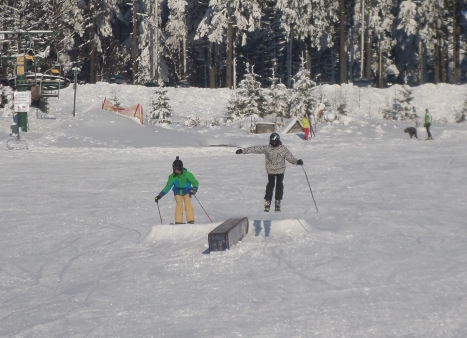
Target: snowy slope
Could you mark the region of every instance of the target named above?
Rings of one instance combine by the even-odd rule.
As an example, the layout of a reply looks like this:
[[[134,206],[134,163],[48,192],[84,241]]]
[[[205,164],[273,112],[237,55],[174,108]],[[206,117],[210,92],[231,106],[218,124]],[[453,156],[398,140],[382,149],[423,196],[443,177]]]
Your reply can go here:
[[[76,119],[72,115],[73,90],[67,89],[51,108],[57,120],[30,119],[30,132],[21,134],[28,143],[30,151],[11,151],[0,147],[0,337],[452,337],[467,337],[467,254],[466,207],[466,125],[451,122],[462,103],[465,87],[427,85],[413,90],[417,104],[434,112],[433,141],[412,140],[402,130],[411,122],[387,122],[367,113],[390,96],[391,90],[369,89],[343,123],[318,124],[317,137],[306,143],[296,134],[283,135],[283,142],[297,158],[302,158],[320,212],[316,212],[303,168],[287,165],[282,213],[263,213],[262,208],[266,175],[262,155],[235,155],[235,148],[267,143],[267,135],[248,135],[248,124],[209,128],[188,128],[182,123],[188,115],[207,121],[223,115],[230,93],[224,90],[170,89],[169,94],[178,126],[141,126],[130,119],[100,110],[102,99],[118,89],[123,105],[148,104],[151,91],[145,87],[98,84],[79,86]],[[175,202],[169,193],[160,202],[160,216],[154,198],[166,183],[175,155],[180,157],[201,183],[197,197],[214,223],[210,221],[195,199],[196,225],[172,225]],[[250,233],[229,252],[207,254],[207,233],[229,218],[247,216],[250,222]],[[0,117],[0,141],[5,145],[11,117]],[[359,90],[352,88],[352,103]],[[422,128],[419,133],[421,140],[426,137]]]

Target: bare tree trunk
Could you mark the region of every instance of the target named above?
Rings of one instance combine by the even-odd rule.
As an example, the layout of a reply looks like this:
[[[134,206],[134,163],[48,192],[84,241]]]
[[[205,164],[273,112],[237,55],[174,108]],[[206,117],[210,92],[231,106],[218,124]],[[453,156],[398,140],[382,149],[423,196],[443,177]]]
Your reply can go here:
[[[456,84],[460,81],[460,69],[459,65],[460,47],[459,39],[460,31],[460,0],[454,0],[453,7],[453,83]]]
[[[183,38],[183,76],[186,81],[188,73],[187,68],[187,57],[188,59],[187,52],[187,40],[185,36]]]
[[[361,33],[360,53],[360,78],[364,78],[364,55],[365,57],[364,51],[365,45],[364,41],[365,29],[365,1],[363,0],[361,2],[361,30],[360,35]]]
[[[307,37],[305,41],[306,57],[306,61],[305,66],[306,68],[309,72],[310,79],[312,79],[312,55],[311,38],[309,37]]]
[[[137,6],[138,2],[137,0],[133,0],[133,25],[132,46],[132,80],[133,84],[135,84],[137,79],[137,74],[138,66],[137,62],[138,52],[138,37],[137,12]]]
[[[439,43],[436,43],[434,46],[434,61],[435,79],[435,84],[441,83],[440,82],[440,50]]]
[[[287,88],[291,88],[292,84],[292,74],[293,62],[292,57],[293,37],[293,27],[291,24],[290,31],[288,44],[287,57]]]
[[[354,64],[355,60],[355,55],[354,34],[354,30],[353,26],[351,26],[350,31],[350,37],[351,41],[350,42],[351,49],[350,54],[350,70],[349,74],[350,76],[350,80],[353,81]]]
[[[156,83],[159,79],[159,0],[156,0],[154,6],[155,4],[155,23],[154,32],[155,38],[154,59],[154,80]]]
[[[378,66],[379,88],[383,88],[384,86],[384,82],[383,65],[383,60],[381,47],[379,42],[378,44],[379,59]]]
[[[420,41],[419,44],[419,85],[421,85],[425,83],[425,49],[423,41]]]
[[[211,58],[210,77],[210,87],[211,89],[215,89],[216,88],[216,84],[217,68],[215,64],[215,53],[214,48],[211,43]]]
[[[374,6],[374,0],[370,0],[370,7],[368,10],[368,15],[366,16],[367,26],[366,24],[367,29],[366,44],[366,66],[365,77],[370,80],[372,79],[372,67],[371,69],[372,61],[372,52],[373,54],[372,45],[372,32],[369,26],[370,24],[370,16],[369,14]]]
[[[96,50],[95,37],[96,31],[97,9],[97,0],[94,0],[91,2],[92,6],[92,13],[91,15],[92,19],[92,23],[90,29],[90,83],[95,85],[96,81]]]
[[[342,84],[347,82],[347,64],[346,41],[346,17],[345,4],[345,0],[340,0],[340,50],[339,54],[340,70],[340,83]]]
[[[365,77],[370,80],[372,79],[372,66],[371,68],[372,60],[372,45],[371,40],[369,36],[371,32],[369,31],[368,30],[368,34],[366,46],[366,55],[365,59],[366,63]]]
[[[347,83],[347,52],[345,47],[346,37],[346,30],[345,30],[347,22],[345,12],[345,0],[340,0],[339,3],[340,8],[339,11],[339,34],[340,41],[339,48],[339,64],[340,68],[339,72],[340,84]]]
[[[443,83],[447,83],[448,81],[448,47],[446,43],[444,43],[442,50],[442,58],[441,62],[442,74],[442,81]]]
[[[226,87],[228,88],[232,88],[233,84],[233,73],[232,75],[233,69],[233,21],[234,19],[232,15],[229,19],[228,26],[228,47],[226,65]]]

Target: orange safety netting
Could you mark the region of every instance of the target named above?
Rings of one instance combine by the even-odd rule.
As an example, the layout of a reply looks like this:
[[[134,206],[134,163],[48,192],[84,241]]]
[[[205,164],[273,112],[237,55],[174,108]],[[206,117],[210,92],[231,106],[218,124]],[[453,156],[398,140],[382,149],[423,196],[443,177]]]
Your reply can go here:
[[[144,125],[144,112],[142,106],[139,104],[126,108],[118,107],[116,106],[106,98],[104,98],[104,100],[102,104],[102,109],[105,110],[113,112],[118,114],[137,119],[141,125]]]

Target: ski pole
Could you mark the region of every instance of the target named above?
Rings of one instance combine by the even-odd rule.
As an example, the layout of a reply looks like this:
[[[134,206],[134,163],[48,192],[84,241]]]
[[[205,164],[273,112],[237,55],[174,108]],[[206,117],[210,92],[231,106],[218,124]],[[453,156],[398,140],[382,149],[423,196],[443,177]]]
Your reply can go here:
[[[205,213],[211,222],[212,224],[213,222],[206,211],[205,210],[203,206],[202,206],[200,202],[196,196],[197,195],[191,195],[195,197],[198,202]]]
[[[160,219],[162,225],[163,223],[160,210],[159,206],[158,201],[156,203],[158,208]]]
[[[315,201],[312,191],[307,175],[305,170],[302,164],[302,168],[305,174],[309,187],[314,203],[317,211],[318,213],[318,208]]]

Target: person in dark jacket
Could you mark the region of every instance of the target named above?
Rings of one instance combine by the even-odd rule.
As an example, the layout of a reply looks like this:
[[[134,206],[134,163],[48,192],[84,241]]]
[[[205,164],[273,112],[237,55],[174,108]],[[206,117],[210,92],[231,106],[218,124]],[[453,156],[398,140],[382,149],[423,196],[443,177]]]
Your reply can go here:
[[[280,212],[281,201],[283,197],[283,191],[284,187],[283,183],[286,166],[286,160],[292,164],[297,165],[303,165],[303,161],[300,159],[296,159],[286,147],[282,145],[279,134],[275,132],[270,135],[270,141],[268,146],[255,146],[237,150],[235,154],[264,154],[266,160],[265,165],[268,176],[268,183],[266,187],[265,198],[265,211],[269,211],[275,187],[275,210]]]
[[[191,200],[191,196],[196,194],[199,184],[192,173],[183,167],[183,163],[177,156],[172,166],[174,172],[169,177],[166,185],[155,199],[156,204],[172,188],[176,200],[175,219],[175,224],[183,224],[183,206],[185,210],[187,223],[193,224],[195,220],[194,215],[194,209]]]

